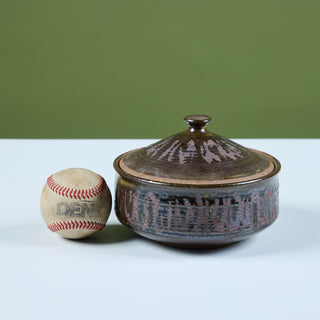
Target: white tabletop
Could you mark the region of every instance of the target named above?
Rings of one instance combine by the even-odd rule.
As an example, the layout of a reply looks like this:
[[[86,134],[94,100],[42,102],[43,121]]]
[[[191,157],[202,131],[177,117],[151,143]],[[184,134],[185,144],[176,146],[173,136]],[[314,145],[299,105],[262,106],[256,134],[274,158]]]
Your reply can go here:
[[[248,240],[232,246],[213,250],[186,250],[170,248],[147,240],[136,235],[118,222],[113,210],[104,230],[85,240],[75,241],[63,239],[47,229],[41,216],[39,206],[40,192],[48,176],[57,171],[72,167],[87,168],[100,174],[105,178],[113,194],[115,174],[112,164],[115,157],[128,150],[150,144],[154,140],[0,140],[0,192],[1,196],[0,225],[0,319],[109,319],[291,319],[320,319],[320,185],[320,140],[290,139],[234,139],[245,146],[262,150],[277,157],[283,165],[280,175],[280,214],[278,220],[269,228]]]

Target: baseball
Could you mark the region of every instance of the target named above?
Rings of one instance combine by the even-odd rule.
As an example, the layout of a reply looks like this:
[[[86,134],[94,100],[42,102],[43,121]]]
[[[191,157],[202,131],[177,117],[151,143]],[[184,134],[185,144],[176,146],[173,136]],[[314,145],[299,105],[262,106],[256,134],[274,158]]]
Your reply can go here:
[[[103,229],[109,216],[111,208],[111,196],[110,191],[104,179],[99,175],[87,169],[71,168],[52,174],[48,179],[42,191],[40,201],[40,207],[43,218],[49,229],[63,237],[73,239],[78,239],[87,237],[98,231]]]

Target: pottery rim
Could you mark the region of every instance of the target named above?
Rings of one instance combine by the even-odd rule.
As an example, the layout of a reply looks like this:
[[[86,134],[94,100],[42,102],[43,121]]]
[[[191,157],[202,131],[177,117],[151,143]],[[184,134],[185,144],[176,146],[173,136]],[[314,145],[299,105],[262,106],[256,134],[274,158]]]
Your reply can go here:
[[[174,179],[162,179],[162,181],[158,180],[158,181],[151,176],[148,178],[142,177],[137,171],[137,175],[131,174],[122,169],[120,163],[122,159],[132,152],[139,150],[140,149],[135,149],[120,155],[115,159],[113,164],[114,168],[118,173],[121,177],[129,179],[139,183],[146,184],[158,185],[171,187],[192,188],[219,188],[246,185],[265,180],[270,178],[278,174],[281,168],[280,162],[275,158],[269,154],[251,148],[247,148],[250,150],[261,154],[268,158],[273,166],[272,170],[266,174],[262,174],[256,177],[253,176],[245,177],[239,179],[213,180],[210,184],[210,181],[202,180],[196,182],[191,180],[180,180],[183,182],[178,182]]]

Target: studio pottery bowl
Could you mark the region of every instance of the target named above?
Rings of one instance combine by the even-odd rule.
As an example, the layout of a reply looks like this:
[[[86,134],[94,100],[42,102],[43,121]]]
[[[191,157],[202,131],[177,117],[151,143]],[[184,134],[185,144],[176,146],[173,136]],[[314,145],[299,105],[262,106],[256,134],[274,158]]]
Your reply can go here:
[[[184,119],[189,125],[189,129],[141,149],[133,150],[121,155],[114,160],[114,167],[118,173],[116,192],[116,213],[119,221],[139,234],[150,239],[172,245],[190,247],[202,247],[222,245],[242,240],[258,232],[272,224],[278,216],[279,208],[278,185],[278,175],[281,164],[272,156],[263,152],[246,148],[228,139],[210,132],[205,127],[211,120],[209,116],[193,115]]]

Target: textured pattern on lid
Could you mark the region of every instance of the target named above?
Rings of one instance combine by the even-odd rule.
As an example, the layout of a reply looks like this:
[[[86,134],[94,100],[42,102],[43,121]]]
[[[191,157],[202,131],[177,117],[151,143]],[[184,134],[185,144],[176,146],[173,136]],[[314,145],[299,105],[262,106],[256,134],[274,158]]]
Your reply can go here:
[[[269,173],[273,170],[273,165],[269,158],[262,153],[248,149],[224,137],[212,133],[206,130],[205,126],[211,120],[208,116],[190,116],[185,118],[190,126],[189,130],[179,133],[157,142],[147,147],[127,153],[122,159],[119,164],[122,170],[134,176],[157,181],[179,183],[178,180],[192,184],[194,181],[197,185],[203,181],[221,181],[233,179],[250,180],[250,177],[254,177]]]

